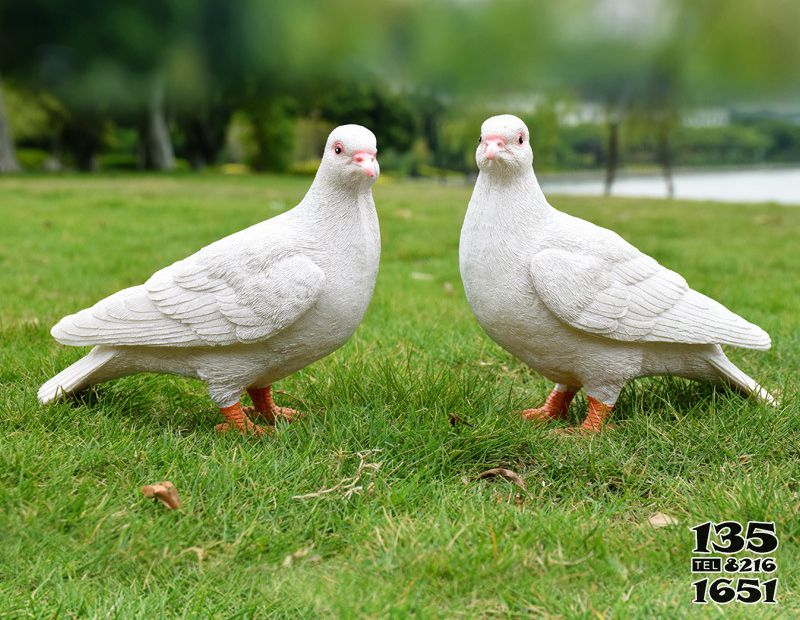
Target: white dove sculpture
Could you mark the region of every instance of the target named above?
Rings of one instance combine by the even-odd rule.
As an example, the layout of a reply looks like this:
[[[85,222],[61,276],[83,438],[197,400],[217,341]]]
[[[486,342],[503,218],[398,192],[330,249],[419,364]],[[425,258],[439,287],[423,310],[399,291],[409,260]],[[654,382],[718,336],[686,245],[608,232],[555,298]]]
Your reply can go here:
[[[575,393],[583,387],[589,399],[588,413],[579,431],[594,432],[601,430],[626,382],[641,376],[668,375],[725,383],[772,404],[775,399],[727,358],[720,345],[766,350],[771,344],[768,334],[687,285],[683,277],[670,271],[611,231],[556,210],[546,200],[532,168],[533,157],[526,125],[514,115],[500,115],[488,119],[482,124],[476,159],[480,170],[462,228],[460,242],[460,269],[466,295],[479,323],[494,341],[557,385],[542,407],[522,411],[525,418],[539,420],[564,419]]]
[[[291,210],[222,239],[155,273],[145,284],[122,290],[86,309],[62,319],[50,332],[61,344],[94,347],[87,355],[45,383],[38,392],[39,402],[48,403],[61,396],[110,379],[141,372],[171,373],[203,380],[226,421],[216,429],[261,434],[264,430],[247,416],[272,423],[276,417],[290,418],[297,412],[274,405],[270,385],[334,351],[345,343],[360,323],[370,301],[378,271],[380,252],[379,226],[371,189],[379,174],[374,133],[359,125],[344,125],[330,133],[316,177],[302,201]],[[256,406],[243,410],[239,399],[246,388]]]

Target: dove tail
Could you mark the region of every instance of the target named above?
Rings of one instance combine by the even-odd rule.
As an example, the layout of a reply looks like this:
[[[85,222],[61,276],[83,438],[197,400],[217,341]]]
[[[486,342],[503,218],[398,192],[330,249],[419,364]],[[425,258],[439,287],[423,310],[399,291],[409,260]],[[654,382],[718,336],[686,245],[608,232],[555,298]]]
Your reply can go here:
[[[751,395],[760,401],[775,407],[779,405],[778,400],[759,384],[740,369],[734,364],[723,354],[710,359],[710,363],[718,370],[723,381],[747,395]]]
[[[102,378],[97,377],[97,372],[105,366],[116,354],[114,350],[106,347],[95,347],[87,355],[53,377],[41,386],[38,392],[38,399],[40,403],[47,404],[60,399],[69,394],[108,378],[105,374]]]

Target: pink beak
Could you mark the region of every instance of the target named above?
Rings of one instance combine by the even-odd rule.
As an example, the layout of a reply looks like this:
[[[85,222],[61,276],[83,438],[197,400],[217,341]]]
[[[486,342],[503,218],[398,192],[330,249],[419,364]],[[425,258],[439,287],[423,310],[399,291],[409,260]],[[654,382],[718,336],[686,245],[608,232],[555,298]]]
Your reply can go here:
[[[367,151],[358,151],[353,155],[352,160],[355,164],[363,168],[366,175],[371,178],[377,176],[378,168],[377,160],[375,154]]]
[[[498,136],[489,136],[483,141],[486,146],[485,157],[490,161],[496,159],[497,153],[505,148],[505,143],[504,139]]]

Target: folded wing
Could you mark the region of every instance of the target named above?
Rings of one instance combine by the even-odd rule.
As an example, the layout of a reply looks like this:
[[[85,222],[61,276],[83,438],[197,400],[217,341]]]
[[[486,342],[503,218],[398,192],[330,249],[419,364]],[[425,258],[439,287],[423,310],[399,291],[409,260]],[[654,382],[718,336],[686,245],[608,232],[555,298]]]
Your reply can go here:
[[[277,255],[258,259],[239,257],[239,262],[223,255],[190,257],[156,273],[143,285],[125,289],[76,314],[65,317],[50,332],[59,342],[72,345],[219,346],[262,341],[281,331],[295,322],[317,301],[324,278],[323,272],[309,257],[299,254]]]
[[[759,327],[748,322],[712,299],[691,289],[680,275],[665,268],[616,236],[617,243],[625,246],[603,251],[594,246],[591,253],[564,249],[544,249],[533,256],[530,268],[531,281],[540,299],[560,320],[577,329],[616,340],[635,342],[663,342],[705,344],[716,343],[756,349],[768,349],[771,344],[769,335]]]

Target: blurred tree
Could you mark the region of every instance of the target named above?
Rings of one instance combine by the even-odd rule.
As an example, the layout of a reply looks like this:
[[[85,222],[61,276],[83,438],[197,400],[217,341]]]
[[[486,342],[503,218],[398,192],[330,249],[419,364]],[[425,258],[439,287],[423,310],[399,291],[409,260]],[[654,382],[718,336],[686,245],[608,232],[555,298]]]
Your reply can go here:
[[[78,10],[71,10],[58,0],[12,1],[3,3],[0,13],[0,65],[25,81],[28,87],[51,90],[69,109],[67,124],[76,123],[61,134],[65,146],[73,152],[77,165],[82,169],[93,166],[94,154],[90,150],[100,148],[104,123],[108,117],[119,114],[127,117],[134,113],[142,118],[142,148],[148,151],[146,161],[165,170],[174,165],[165,118],[161,70],[175,42],[183,14],[188,8],[182,0],[146,0],[109,3],[102,0],[84,0]],[[82,135],[85,130],[92,138]]]
[[[777,98],[796,97],[800,88],[800,37],[797,32],[800,21],[800,3],[793,0],[704,0],[700,2],[689,0],[680,0],[680,28],[675,29],[674,36],[690,54],[685,62],[677,62],[684,84],[684,93],[690,93],[693,101],[773,101]]]
[[[173,170],[175,166],[175,156],[164,110],[164,88],[158,79],[154,84],[151,92],[146,114],[140,123],[139,132],[139,151],[138,156],[140,167],[147,169],[152,169],[166,171]]]
[[[250,135],[257,153],[252,154],[252,163],[258,169],[285,169],[288,163],[285,159],[291,152],[290,118],[295,107],[285,105],[299,86],[309,80],[311,68],[293,71],[293,63],[303,56],[303,40],[297,41],[297,48],[291,48],[290,36],[297,36],[305,7],[303,3],[280,3],[243,0],[233,3],[226,0],[198,0],[184,23],[184,43],[172,67],[171,91],[176,103],[176,121],[182,135],[181,153],[197,168],[216,163],[223,149],[228,125],[237,109],[243,111],[250,120]],[[309,31],[303,31],[305,39]]]
[[[193,169],[197,170],[216,163],[225,144],[227,129],[235,108],[233,103],[227,103],[223,94],[219,93],[199,97],[196,102],[187,102],[179,104],[176,110],[176,123],[181,135],[181,143],[178,149],[179,154],[188,160]]]
[[[652,60],[666,39],[669,26],[668,17],[662,14],[655,0],[644,0],[637,5],[625,0],[603,0],[596,2],[577,0],[577,5],[571,4],[564,8],[563,20],[572,21],[572,27],[559,43],[562,51],[559,57],[563,86],[574,88],[582,100],[598,102],[602,108],[606,130],[606,143],[603,158],[605,169],[604,192],[610,194],[621,163],[621,128],[644,88]]]
[[[454,102],[450,107],[442,125],[441,144],[443,153],[442,158],[447,168],[464,173],[466,180],[473,176],[476,168],[475,153],[479,141],[481,124],[491,113],[486,107],[478,105],[467,106],[458,104],[462,102]]]
[[[507,102],[567,91],[604,109],[606,131],[602,157],[590,149],[575,161],[604,163],[609,192],[622,157],[621,128],[632,115],[648,119],[658,157],[669,179],[682,106],[740,98],[773,98],[795,93],[800,79],[800,64],[788,61],[800,55],[800,41],[794,25],[800,20],[800,3],[790,0],[574,0],[558,3],[535,0],[454,1],[390,0],[306,0],[294,3],[216,0],[86,0],[75,8],[58,0],[5,0],[0,3],[0,74],[18,84],[52,91],[67,109],[62,122],[89,129],[93,140],[82,139],[76,129],[59,132],[80,165],[90,165],[87,150],[101,147],[107,120],[139,130],[142,165],[168,169],[172,165],[169,138],[174,137],[178,153],[197,167],[217,162],[232,114],[240,110],[253,124],[261,153],[256,159],[258,167],[283,167],[289,116],[310,115],[341,122],[359,122],[375,129],[383,149],[412,153],[418,164],[403,167],[419,171],[428,159],[439,168],[473,169],[471,144],[461,153],[454,152],[460,137],[477,131],[453,119],[483,105],[487,115],[508,111]],[[571,157],[560,145],[572,135],[543,113],[532,119],[539,160],[547,166]],[[582,128],[577,134],[595,149],[597,134]],[[284,109],[274,103],[288,98],[295,103]]]
[[[97,156],[105,142],[105,136],[107,128],[107,121],[105,115],[97,114],[95,110],[69,111],[61,124],[61,130],[58,137],[60,143],[66,145],[69,149],[74,159],[74,163],[78,170],[85,171],[92,171],[97,169]]]
[[[740,125],[694,128],[682,127],[675,132],[675,146],[676,162],[685,165],[732,164],[752,163],[764,160],[771,145],[770,137],[754,128]]]
[[[258,171],[285,171],[291,163],[294,139],[293,102],[289,99],[266,102],[260,106],[258,112],[250,114],[250,119],[255,152],[251,160],[252,168]]]
[[[525,119],[531,131],[530,137],[535,156],[535,162],[539,170],[545,170],[552,169],[556,166],[558,154],[559,124],[556,101],[548,97],[541,100],[538,104],[534,113],[529,119]]]
[[[355,80],[351,78],[335,79],[328,78],[311,101],[310,106],[320,117],[337,124],[357,123],[368,127],[377,135],[381,149],[391,149],[402,152],[410,148],[417,133],[417,125],[412,108],[407,97],[401,93],[393,93],[384,85],[374,78]]]
[[[764,156],[771,161],[800,161],[800,127],[797,123],[785,120],[763,119],[743,121],[746,127],[750,127],[769,138],[770,143]]]
[[[5,172],[18,172],[20,168],[16,155],[11,127],[6,113],[3,94],[2,81],[0,81],[0,173]]]
[[[563,169],[588,168],[598,167],[604,162],[606,139],[604,128],[597,124],[583,123],[578,125],[561,127],[559,135],[559,167]]]
[[[406,99],[417,122],[417,132],[420,139],[424,140],[427,145],[432,163],[441,177],[446,167],[442,145],[442,126],[447,107],[442,98],[429,90],[417,89]]]
[[[766,0],[756,3],[745,0],[680,0],[672,3],[661,0],[604,0],[600,2],[576,0],[577,4],[560,4],[559,8],[571,13],[572,28],[567,29],[559,44],[563,51],[563,61],[559,66],[563,82],[576,88],[584,98],[604,101],[607,111],[606,190],[610,192],[619,161],[619,129],[624,119],[632,114],[647,120],[656,140],[656,157],[661,166],[670,192],[672,187],[673,136],[680,123],[680,108],[701,103],[754,99],[764,101],[797,93],[800,82],[800,65],[786,60],[800,57],[800,41],[795,26],[800,22],[800,3],[784,0]]]
[[[183,22],[180,42],[168,68],[170,78],[169,91],[175,102],[175,120],[181,136],[180,154],[187,158],[193,169],[199,169],[216,163],[225,144],[227,128],[236,109],[241,106],[246,96],[247,75],[256,72],[252,63],[253,55],[249,33],[256,31],[258,24],[253,13],[254,1],[246,0],[234,3],[221,0],[197,0]]]
[[[631,104],[629,119],[633,125],[640,124],[645,131],[654,135],[655,159],[661,169],[665,181],[668,198],[674,198],[673,163],[674,156],[673,135],[681,123],[677,66],[674,61],[681,55],[681,51],[667,47],[661,51],[661,56],[645,68],[641,80],[633,97]]]

